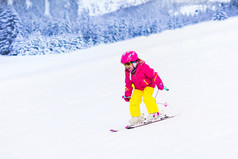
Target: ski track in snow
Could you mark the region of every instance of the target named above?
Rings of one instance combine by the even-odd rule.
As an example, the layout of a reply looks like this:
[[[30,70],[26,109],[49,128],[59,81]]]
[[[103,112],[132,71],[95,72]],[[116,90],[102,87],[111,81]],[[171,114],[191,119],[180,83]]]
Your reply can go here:
[[[238,137],[238,121],[237,110],[238,100],[236,96],[238,92],[237,50],[238,32],[238,18],[234,17],[222,22],[208,22],[190,26],[172,31],[168,31],[147,37],[142,37],[108,45],[102,45],[85,50],[81,50],[70,54],[40,56],[10,57],[0,56],[0,144],[0,159],[54,159],[85,159],[98,158],[109,159],[134,158],[141,159],[145,158],[208,159],[222,159],[226,158],[237,159]],[[134,50],[138,52],[140,58],[144,60],[157,71],[170,91],[160,91],[156,100],[160,102],[168,101],[169,107],[159,106],[160,110],[164,110],[169,114],[181,114],[177,117],[162,122],[135,129],[112,133],[108,130],[124,127],[130,117],[128,104],[121,99],[124,92],[124,68],[120,63],[121,54],[128,50]],[[141,103],[141,110],[146,113],[145,105]]]

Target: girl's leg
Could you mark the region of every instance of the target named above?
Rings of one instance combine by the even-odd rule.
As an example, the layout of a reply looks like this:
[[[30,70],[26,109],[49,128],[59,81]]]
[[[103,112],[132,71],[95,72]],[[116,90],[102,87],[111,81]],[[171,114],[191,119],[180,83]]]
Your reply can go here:
[[[154,88],[150,87],[146,87],[144,90],[143,96],[143,100],[145,104],[149,114],[159,112],[158,105],[157,105],[155,100],[153,96],[152,97],[154,90]]]
[[[140,108],[140,104],[142,100],[143,91],[136,89],[135,88],[132,94],[132,96],[130,100],[130,113],[132,117],[137,117],[141,115]]]

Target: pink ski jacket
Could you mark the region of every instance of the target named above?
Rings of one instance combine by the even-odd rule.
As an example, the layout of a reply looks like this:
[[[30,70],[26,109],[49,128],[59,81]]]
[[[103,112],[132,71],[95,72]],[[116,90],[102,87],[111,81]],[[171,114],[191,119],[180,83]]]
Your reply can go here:
[[[139,60],[136,71],[134,74],[131,74],[126,68],[125,71],[125,96],[131,96],[132,92],[133,89],[132,84],[134,84],[135,89],[143,90],[147,87],[151,87],[155,88],[156,85],[159,89],[161,89],[160,85],[163,85],[163,83],[157,72],[156,72],[146,64],[143,60]]]

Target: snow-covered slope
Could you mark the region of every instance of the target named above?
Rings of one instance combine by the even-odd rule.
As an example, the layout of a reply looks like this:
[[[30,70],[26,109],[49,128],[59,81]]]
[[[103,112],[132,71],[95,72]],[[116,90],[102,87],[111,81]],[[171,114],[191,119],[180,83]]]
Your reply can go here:
[[[90,13],[90,15],[94,16],[96,15],[100,15],[116,11],[117,10],[123,8],[140,5],[149,2],[153,0],[99,0],[101,1],[95,0],[82,0],[78,2],[79,6],[79,7],[83,7],[80,9],[88,9]],[[188,6],[184,8],[182,8],[182,13],[185,13],[192,12],[192,14],[194,14],[193,12],[197,9],[202,11],[206,10],[207,6],[203,6],[202,4],[212,2],[230,2],[230,0],[195,0],[191,1],[185,0],[162,0],[164,1],[163,3],[170,5],[173,3],[183,3],[193,5],[195,6]],[[163,1],[161,0],[160,0],[158,1]],[[200,4],[202,5],[197,5]]]
[[[104,14],[115,11],[119,9],[128,7],[132,6],[136,6],[142,4],[143,4],[150,1],[151,0],[99,0],[101,1],[95,0],[89,0],[91,1],[85,0],[83,0],[78,3],[82,6],[82,7],[88,9],[90,13],[90,15],[94,16],[97,15]]]
[[[208,22],[173,31],[167,31],[160,34],[147,37],[141,37],[136,39],[108,45],[103,45],[89,49],[69,54],[48,56],[6,57],[0,56],[0,159],[55,159],[90,159],[101,158],[105,159],[142,158],[211,159],[222,159],[226,158],[233,159],[237,158],[238,140],[238,115],[238,101],[237,97],[238,91],[237,51],[238,31],[238,17],[221,22]],[[124,92],[124,68],[120,63],[121,54],[128,50],[134,50],[153,68],[158,71],[166,86],[170,88],[169,92],[159,92],[157,102],[168,102],[169,106],[165,108],[163,105],[158,106],[169,114],[180,114],[175,118],[132,130],[111,133],[108,129],[124,127],[129,119],[129,106],[121,98]],[[144,104],[140,108],[146,113]]]

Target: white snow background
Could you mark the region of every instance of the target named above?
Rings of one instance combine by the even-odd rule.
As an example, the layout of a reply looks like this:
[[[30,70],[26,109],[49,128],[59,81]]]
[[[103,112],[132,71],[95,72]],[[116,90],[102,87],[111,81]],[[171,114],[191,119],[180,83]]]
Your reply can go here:
[[[238,158],[238,70],[238,44],[238,18],[234,17],[222,22],[207,22],[172,31],[168,31],[147,37],[143,37],[107,45],[103,45],[69,54],[38,56],[12,57],[0,56],[0,159],[7,159],[121,159],[147,159],[234,159]],[[120,62],[121,54],[128,50],[135,50],[143,60],[158,72],[164,83],[171,91],[159,91],[156,102],[168,102],[169,106],[158,105],[160,109],[170,114],[179,114],[177,117],[135,129],[113,133],[108,130],[112,129],[123,128],[130,118],[129,111],[129,105],[121,97],[124,93],[124,67]],[[145,105],[141,104],[142,111],[146,113]]]

